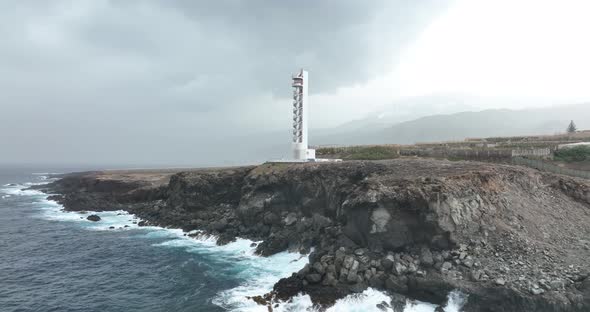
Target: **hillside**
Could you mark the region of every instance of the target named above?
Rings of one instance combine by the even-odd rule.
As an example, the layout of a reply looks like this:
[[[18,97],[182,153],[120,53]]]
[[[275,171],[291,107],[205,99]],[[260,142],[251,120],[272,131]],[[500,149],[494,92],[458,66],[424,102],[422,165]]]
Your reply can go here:
[[[455,140],[461,140],[467,137],[482,137],[551,134],[563,132],[570,120],[574,119],[579,129],[590,128],[590,104],[580,104],[521,110],[498,109],[459,113],[434,115],[394,124],[386,127],[379,118],[370,118],[356,123],[349,129],[345,126],[339,128],[338,133],[319,133],[311,136],[312,143],[317,145],[332,144],[409,144],[420,142]],[[363,127],[359,129],[358,125],[362,123]]]

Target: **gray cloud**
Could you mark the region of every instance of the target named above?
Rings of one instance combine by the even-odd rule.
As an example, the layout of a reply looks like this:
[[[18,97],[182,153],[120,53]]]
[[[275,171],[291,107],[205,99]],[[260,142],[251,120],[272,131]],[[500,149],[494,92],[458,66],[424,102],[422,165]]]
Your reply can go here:
[[[225,1],[24,1],[0,2],[0,104],[0,139],[4,141],[0,161],[36,160],[67,161],[76,159],[91,162],[183,162],[206,162],[212,154],[194,160],[190,155],[197,150],[184,145],[202,143],[210,150],[223,151],[218,139],[232,133],[266,131],[251,125],[276,126],[283,117],[273,121],[272,114],[277,112],[277,102],[289,96],[288,75],[301,66],[312,71],[313,93],[330,93],[339,88],[366,81],[390,69],[401,49],[419,33],[432,17],[446,7],[446,1],[358,1],[354,0],[298,1],[229,0]],[[48,156],[34,156],[34,143],[48,150]],[[188,155],[171,157],[161,150]]]

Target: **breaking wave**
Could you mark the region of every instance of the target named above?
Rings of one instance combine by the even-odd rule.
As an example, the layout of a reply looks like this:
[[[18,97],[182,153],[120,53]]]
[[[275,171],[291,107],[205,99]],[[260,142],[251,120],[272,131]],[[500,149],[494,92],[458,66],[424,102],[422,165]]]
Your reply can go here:
[[[54,201],[45,199],[46,195],[38,191],[23,189],[33,185],[47,183],[47,180],[35,183],[9,184],[0,189],[2,200],[14,196],[26,196],[33,200],[32,204],[38,211],[37,217],[49,220],[73,223],[89,231],[136,231],[133,237],[137,239],[150,239],[157,238],[163,240],[152,245],[155,248],[171,248],[201,255],[209,255],[208,260],[219,262],[230,269],[224,274],[234,274],[236,278],[243,281],[238,286],[221,291],[209,299],[216,305],[229,311],[268,311],[266,307],[258,305],[245,297],[265,294],[272,290],[273,285],[281,278],[287,277],[303,268],[308,262],[308,258],[299,254],[284,252],[268,257],[261,257],[254,254],[257,242],[239,238],[235,241],[222,246],[216,245],[217,237],[204,235],[197,231],[186,233],[179,229],[170,229],[152,226],[138,227],[139,218],[124,211],[84,212],[65,212],[62,206]],[[391,298],[386,293],[370,288],[362,293],[351,295],[338,301],[326,311],[336,312],[375,311],[395,311],[388,304],[382,305],[380,310],[377,305],[391,302]],[[299,295],[286,302],[280,302],[274,311],[316,311],[308,295]],[[443,309],[447,312],[459,312],[465,298],[462,294],[454,292],[449,295],[448,306]],[[437,306],[427,303],[408,301],[404,312],[433,312]],[[91,213],[100,216],[101,221],[95,223],[86,219]],[[46,179],[47,175],[39,174],[40,179]]]

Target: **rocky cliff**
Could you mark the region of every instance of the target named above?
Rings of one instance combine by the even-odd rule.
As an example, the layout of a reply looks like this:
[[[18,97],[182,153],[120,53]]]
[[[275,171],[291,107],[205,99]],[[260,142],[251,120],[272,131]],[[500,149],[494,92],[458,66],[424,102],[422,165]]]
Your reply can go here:
[[[265,164],[260,166],[190,171],[164,174],[95,172],[68,175],[45,188],[68,210],[126,210],[136,214],[151,224],[182,228],[187,231],[198,229],[218,236],[220,245],[240,237],[263,241],[256,249],[263,257],[285,250],[309,254],[309,266],[276,284],[273,292],[256,299],[264,305],[276,299],[286,300],[299,292],[308,293],[316,304],[329,305],[340,297],[372,287],[435,303],[443,303],[449,291],[457,289],[469,295],[464,311],[590,311],[590,281],[588,277],[590,249],[590,183],[578,179],[542,173],[525,168],[469,162],[398,159],[392,161],[294,164]]]

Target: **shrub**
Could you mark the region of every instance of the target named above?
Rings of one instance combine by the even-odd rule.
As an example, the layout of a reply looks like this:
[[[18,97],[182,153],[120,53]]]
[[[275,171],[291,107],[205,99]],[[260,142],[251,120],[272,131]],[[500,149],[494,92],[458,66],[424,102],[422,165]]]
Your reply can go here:
[[[577,146],[575,147],[562,149],[555,151],[554,158],[557,160],[567,162],[571,162],[590,161],[590,146]]]
[[[367,147],[359,147],[351,149],[350,153],[344,156],[345,159],[356,160],[376,160],[398,158],[398,153],[396,149],[390,147],[382,146],[369,146]]]
[[[373,146],[354,146],[332,147],[323,147],[316,150],[316,155],[321,156],[328,155],[348,160],[373,160],[390,159],[399,157],[398,147],[390,145],[382,145],[380,146],[377,145]]]

